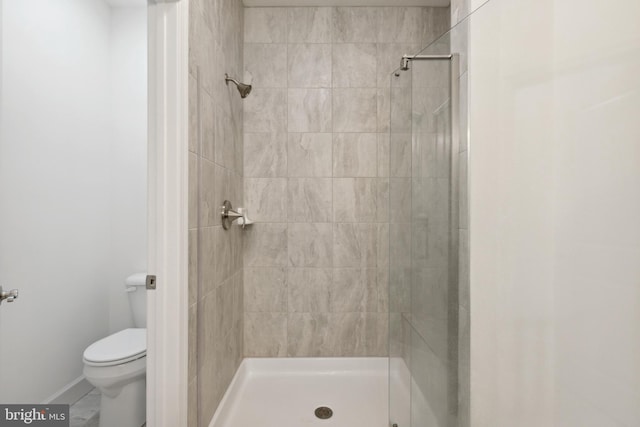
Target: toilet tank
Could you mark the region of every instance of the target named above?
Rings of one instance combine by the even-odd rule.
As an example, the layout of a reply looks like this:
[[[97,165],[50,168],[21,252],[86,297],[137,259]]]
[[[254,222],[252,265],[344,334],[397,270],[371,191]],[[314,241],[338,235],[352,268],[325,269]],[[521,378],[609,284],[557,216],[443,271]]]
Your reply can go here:
[[[125,281],[126,290],[128,294],[133,316],[134,326],[138,328],[146,328],[146,273],[136,273],[126,278]]]

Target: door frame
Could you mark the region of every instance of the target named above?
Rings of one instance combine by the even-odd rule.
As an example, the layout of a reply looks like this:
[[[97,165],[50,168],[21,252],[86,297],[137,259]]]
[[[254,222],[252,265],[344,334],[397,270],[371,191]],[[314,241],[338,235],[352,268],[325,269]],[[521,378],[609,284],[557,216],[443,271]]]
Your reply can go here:
[[[148,7],[148,104],[149,108],[148,193],[148,272],[157,277],[157,288],[147,292],[147,426],[152,427],[186,427],[188,406],[188,161],[188,0],[151,0]]]

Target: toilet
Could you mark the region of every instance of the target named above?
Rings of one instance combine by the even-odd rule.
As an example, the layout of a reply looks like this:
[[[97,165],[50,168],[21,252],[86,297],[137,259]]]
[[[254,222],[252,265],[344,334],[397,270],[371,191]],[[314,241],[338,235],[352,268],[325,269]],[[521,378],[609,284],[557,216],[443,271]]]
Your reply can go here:
[[[146,422],[146,294],[145,289],[146,273],[138,273],[130,276],[125,281],[125,288],[128,293],[133,315],[135,328],[130,328],[117,332],[91,344],[83,353],[84,371],[85,378],[101,392],[99,427],[140,427]]]

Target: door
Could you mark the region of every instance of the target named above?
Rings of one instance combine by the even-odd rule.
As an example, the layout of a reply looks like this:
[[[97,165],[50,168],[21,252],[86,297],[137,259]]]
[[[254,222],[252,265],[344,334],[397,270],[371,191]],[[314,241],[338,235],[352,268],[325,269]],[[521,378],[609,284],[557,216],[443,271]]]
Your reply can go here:
[[[82,376],[84,349],[95,341],[134,324],[123,280],[128,274],[147,270],[147,194],[146,3],[134,2],[119,9],[102,0],[2,0],[1,6],[0,179],[0,285],[6,290],[19,289],[19,297],[13,302],[0,304],[0,403],[71,403],[88,390]]]

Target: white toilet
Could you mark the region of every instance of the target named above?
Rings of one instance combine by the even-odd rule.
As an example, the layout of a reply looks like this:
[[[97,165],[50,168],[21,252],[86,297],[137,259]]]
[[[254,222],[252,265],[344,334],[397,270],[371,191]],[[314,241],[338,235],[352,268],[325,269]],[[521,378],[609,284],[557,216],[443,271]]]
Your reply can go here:
[[[83,353],[84,368],[83,372],[87,380],[101,392],[100,427],[140,427],[146,422],[146,294],[145,289],[146,273],[139,273],[128,277],[125,282],[133,313],[135,328],[129,328],[113,334],[90,345]]]

